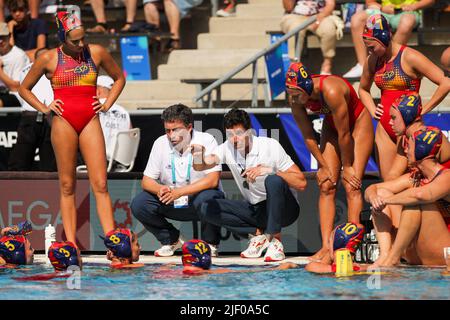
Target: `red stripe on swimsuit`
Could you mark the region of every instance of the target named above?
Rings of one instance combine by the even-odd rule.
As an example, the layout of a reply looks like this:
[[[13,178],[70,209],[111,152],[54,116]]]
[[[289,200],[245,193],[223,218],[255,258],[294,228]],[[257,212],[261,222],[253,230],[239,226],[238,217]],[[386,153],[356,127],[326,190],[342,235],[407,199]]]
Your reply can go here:
[[[98,73],[87,46],[83,51],[80,61],[78,61],[72,57],[63,53],[60,47],[57,49],[58,57],[58,64],[51,80],[52,87],[54,92],[54,98],[59,99],[64,102],[62,116],[75,130],[79,134],[95,115],[92,104],[96,100],[92,97],[96,96],[96,83]]]
[[[324,100],[322,91],[323,89],[323,81],[327,78],[332,76],[336,77],[345,82],[350,92],[350,101],[348,105],[349,126],[352,131],[359,116],[364,109],[364,105],[362,103],[359,99],[357,94],[352,85],[345,79],[339,76],[333,75],[313,75],[313,78],[320,77],[320,101],[308,101],[305,106],[308,109],[312,112],[316,114],[325,114],[325,119],[331,126],[335,131],[336,129],[331,112],[327,106]]]
[[[413,92],[419,92],[421,80],[412,78],[404,72],[401,66],[401,57],[406,46],[402,46],[394,60],[383,64],[377,65],[374,77],[374,82],[381,91],[381,103],[383,106],[384,111],[379,123],[381,124],[388,134],[393,142],[396,142],[396,136],[390,125],[389,126],[390,115],[389,111],[391,106],[397,98],[404,94],[407,94]]]

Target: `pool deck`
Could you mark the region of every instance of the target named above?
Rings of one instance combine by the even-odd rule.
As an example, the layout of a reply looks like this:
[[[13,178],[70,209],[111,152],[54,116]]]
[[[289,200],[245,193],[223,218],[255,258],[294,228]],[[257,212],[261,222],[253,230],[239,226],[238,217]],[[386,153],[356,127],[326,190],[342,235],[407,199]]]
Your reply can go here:
[[[212,263],[215,265],[225,266],[230,265],[257,266],[272,265],[278,265],[280,262],[265,262],[263,257],[255,259],[247,259],[236,256],[226,256],[220,257],[212,258]],[[170,257],[156,257],[152,255],[141,255],[140,258],[139,263],[150,264],[181,264],[181,255],[177,255]],[[82,259],[84,263],[92,263],[109,264],[109,262],[104,255],[82,255]],[[303,266],[309,262],[308,257],[297,256],[299,257],[286,257],[286,259],[281,262],[292,262]],[[36,254],[33,260],[37,263],[45,263],[49,260],[42,254]]]

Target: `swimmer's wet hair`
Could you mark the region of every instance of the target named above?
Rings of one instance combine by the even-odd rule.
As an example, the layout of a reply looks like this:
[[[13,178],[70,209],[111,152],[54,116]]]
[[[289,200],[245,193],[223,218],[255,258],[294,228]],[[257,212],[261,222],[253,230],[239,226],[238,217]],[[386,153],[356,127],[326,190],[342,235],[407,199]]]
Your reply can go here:
[[[242,125],[246,131],[252,128],[251,123],[250,117],[246,111],[240,109],[234,108],[233,107],[224,117],[224,122],[223,120],[224,127],[225,129],[229,129],[237,125]]]
[[[188,126],[193,123],[193,114],[191,109],[185,105],[181,104],[176,104],[171,106],[170,106],[163,111],[161,118],[164,122],[182,121],[186,126]]]

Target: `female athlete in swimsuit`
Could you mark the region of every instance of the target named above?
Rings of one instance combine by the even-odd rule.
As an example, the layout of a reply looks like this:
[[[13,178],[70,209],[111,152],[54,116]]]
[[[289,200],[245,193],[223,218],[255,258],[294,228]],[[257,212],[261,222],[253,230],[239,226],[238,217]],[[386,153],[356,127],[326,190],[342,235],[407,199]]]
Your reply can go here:
[[[51,138],[57,161],[58,173],[60,184],[60,205],[65,234],[68,240],[76,245],[77,218],[75,200],[75,194],[76,176],[75,171],[78,146],[87,165],[90,183],[95,196],[98,213],[104,234],[114,229],[113,209],[107,186],[105,144],[102,131],[97,114],[108,110],[113,104],[125,85],[125,80],[121,70],[106,49],[99,45],[86,44],[84,39],[85,31],[80,21],[75,14],[64,12],[58,12],[56,18],[58,26],[58,35],[63,45],[40,56],[34,64],[20,87],[19,92],[23,99],[39,111],[48,114],[53,112]],[[31,91],[34,85],[44,73],[51,81],[54,92],[55,99],[48,107],[41,103]],[[104,69],[115,81],[108,97],[102,105],[96,96],[96,81],[99,68]]]
[[[381,178],[386,179],[396,153],[396,143],[397,139],[389,123],[390,117],[389,110],[396,99],[404,94],[419,93],[421,78],[426,77],[438,86],[432,97],[423,107],[422,114],[429,112],[445,98],[450,89],[450,79],[446,78],[442,70],[421,53],[413,49],[399,44],[392,41],[390,28],[386,19],[381,15],[377,14],[369,17],[363,34],[364,42],[369,52],[369,56],[364,66],[359,89],[359,95],[361,100],[375,120],[379,120],[375,136],[376,149]],[[381,103],[376,106],[370,92],[373,81],[381,91]]]
[[[402,256],[411,264],[444,265],[443,248],[450,246],[450,234],[448,228],[449,218],[444,216],[449,214],[450,190],[450,171],[437,162],[436,157],[440,150],[444,134],[438,129],[431,126],[413,133],[405,147],[410,166],[418,169],[412,173],[408,173],[396,179],[372,185],[365,192],[366,201],[370,202],[374,212],[373,217],[374,225],[377,231],[377,236],[380,246],[380,256],[375,265],[386,266],[393,266],[397,264]],[[400,205],[404,206],[397,231],[392,228],[391,220],[383,213],[387,205]],[[392,247],[389,246],[392,241],[386,242],[384,238],[379,237],[380,232],[388,233],[394,240]]]
[[[361,183],[373,144],[373,128],[369,113],[363,106],[351,84],[339,76],[330,76],[310,75],[301,63],[292,63],[287,73],[286,86],[292,113],[303,134],[308,149],[317,160],[319,165],[317,179],[320,189],[319,208],[322,242],[322,249],[311,258],[321,260],[328,252],[328,240],[333,229],[335,210],[336,184],[340,174],[341,167],[343,167],[342,180],[347,195],[348,211],[348,221],[359,223],[359,216],[363,206],[363,201],[361,191]],[[316,141],[312,124],[307,115],[308,110],[314,113],[325,114],[321,136],[320,149]]]

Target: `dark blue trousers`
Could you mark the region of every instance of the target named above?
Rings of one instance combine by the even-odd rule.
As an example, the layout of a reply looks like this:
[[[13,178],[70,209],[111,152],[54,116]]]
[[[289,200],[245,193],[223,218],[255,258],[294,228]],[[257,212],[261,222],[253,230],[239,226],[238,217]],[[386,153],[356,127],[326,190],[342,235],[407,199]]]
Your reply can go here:
[[[224,193],[218,190],[210,189],[202,191],[195,195],[189,197],[189,208],[174,208],[173,204],[169,205],[165,205],[159,201],[157,196],[144,190],[132,200],[131,207],[132,212],[135,218],[139,220],[149,232],[150,232],[164,245],[172,244],[178,240],[180,233],[172,224],[167,221],[167,218],[179,221],[201,221],[199,213],[201,204],[209,200],[224,198]],[[201,239],[210,244],[217,245],[220,241],[220,227],[207,223],[202,222],[201,227]]]
[[[249,234],[255,234],[256,228],[263,229],[266,234],[273,234],[281,232],[282,227],[286,227],[295,222],[299,215],[299,206],[288,185],[282,178],[276,175],[270,175],[265,180],[265,184],[267,195],[266,200],[253,205],[246,201],[222,199],[213,199],[202,204],[200,212],[203,221],[225,228],[233,233],[245,237]]]

